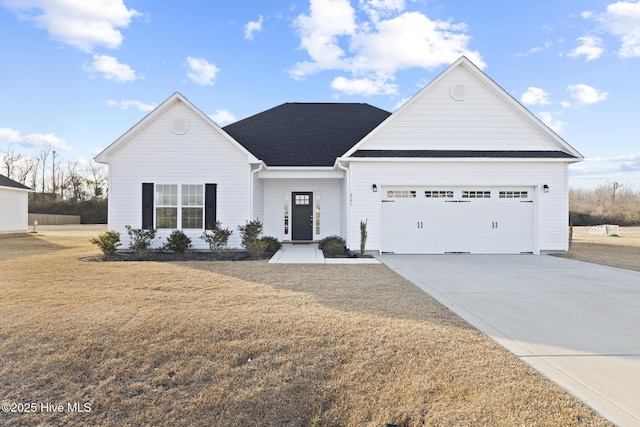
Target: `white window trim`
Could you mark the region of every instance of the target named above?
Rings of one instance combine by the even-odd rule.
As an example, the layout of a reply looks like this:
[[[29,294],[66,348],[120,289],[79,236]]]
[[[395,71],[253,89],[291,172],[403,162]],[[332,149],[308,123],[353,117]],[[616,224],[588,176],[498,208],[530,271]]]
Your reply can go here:
[[[204,230],[205,214],[205,184],[197,183],[154,183],[154,224],[156,229],[163,230]],[[200,227],[194,228],[184,228],[182,225],[182,221],[183,217],[182,212],[182,208],[197,208],[201,209],[202,215],[202,223]],[[176,208],[176,228],[158,228],[157,208]],[[177,186],[176,205],[163,205],[159,204],[157,199],[158,187],[160,185],[166,186],[171,185]],[[201,186],[201,205],[183,205],[182,195],[183,197],[183,186]]]

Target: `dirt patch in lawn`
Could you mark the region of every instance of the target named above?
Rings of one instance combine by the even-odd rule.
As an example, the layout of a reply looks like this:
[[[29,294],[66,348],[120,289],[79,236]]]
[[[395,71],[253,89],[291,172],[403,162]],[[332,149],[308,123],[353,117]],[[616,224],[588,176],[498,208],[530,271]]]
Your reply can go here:
[[[20,255],[0,259],[0,320],[0,378],[2,403],[36,403],[36,412],[0,414],[0,425],[123,425],[380,426],[389,423],[401,426],[446,425],[611,425],[594,412],[383,265],[271,265],[264,261],[238,262],[167,262],[85,263],[78,259],[98,254],[87,238],[52,235],[0,238],[0,248],[7,254],[14,247],[22,247]],[[49,410],[48,404],[64,406],[62,413]],[[88,403],[91,412],[74,412],[68,408],[85,408]]]
[[[558,254],[558,256],[594,263],[640,271],[640,227],[620,227],[619,236],[596,235],[588,233],[592,227],[573,227],[573,236],[569,253],[563,254]]]

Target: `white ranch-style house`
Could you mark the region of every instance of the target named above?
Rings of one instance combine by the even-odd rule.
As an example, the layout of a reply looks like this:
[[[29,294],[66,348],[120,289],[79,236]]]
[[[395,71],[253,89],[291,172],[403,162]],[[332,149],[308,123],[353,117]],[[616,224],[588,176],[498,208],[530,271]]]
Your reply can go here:
[[[315,241],[334,234],[344,237],[349,248],[360,247],[360,221],[367,220],[366,250],[395,253],[535,253],[568,250],[568,164],[583,160],[581,155],[472,63],[463,56],[393,113],[361,103],[286,103],[221,128],[179,93],[175,93],[98,155],[96,161],[109,165],[109,229],[119,231],[127,247],[126,224],[136,228],[155,227],[162,238],[178,228],[190,236],[196,249],[208,248],[199,235],[218,221],[232,230],[254,218],[263,221],[264,233],[284,241]],[[229,246],[240,247],[239,233],[235,230]]]

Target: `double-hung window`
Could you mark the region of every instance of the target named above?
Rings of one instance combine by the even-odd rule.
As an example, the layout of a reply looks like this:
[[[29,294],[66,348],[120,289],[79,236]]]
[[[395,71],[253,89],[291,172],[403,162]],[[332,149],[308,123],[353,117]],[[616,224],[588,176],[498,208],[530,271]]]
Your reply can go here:
[[[203,185],[181,185],[181,201],[182,203],[181,216],[182,229],[199,229],[203,227],[203,209],[204,205],[203,200]]]
[[[178,186],[174,184],[156,184],[156,228],[159,229],[165,228],[176,229],[178,221]]]
[[[204,186],[201,184],[185,184],[181,185],[173,184],[156,184],[156,229],[199,229],[203,228],[204,206]]]

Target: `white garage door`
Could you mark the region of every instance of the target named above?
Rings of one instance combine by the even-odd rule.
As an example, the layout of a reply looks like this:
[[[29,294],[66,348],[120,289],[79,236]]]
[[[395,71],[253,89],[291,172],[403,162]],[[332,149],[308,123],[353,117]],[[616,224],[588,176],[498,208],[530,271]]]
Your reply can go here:
[[[529,253],[534,251],[534,188],[470,187],[433,188],[425,187],[385,187],[382,193],[382,233],[381,248],[383,252],[411,254],[470,253],[498,254],[505,253]]]

